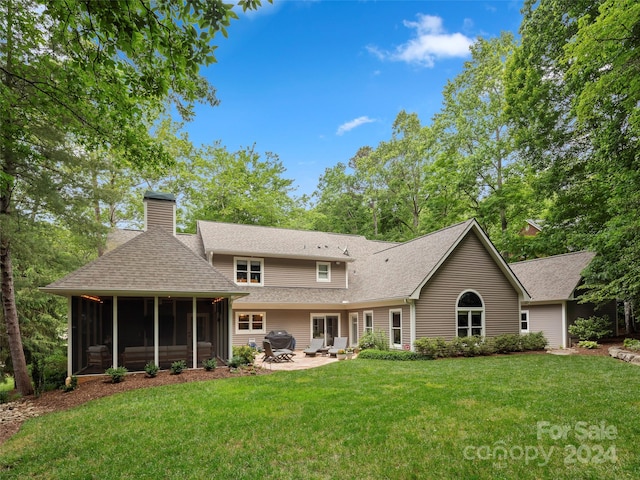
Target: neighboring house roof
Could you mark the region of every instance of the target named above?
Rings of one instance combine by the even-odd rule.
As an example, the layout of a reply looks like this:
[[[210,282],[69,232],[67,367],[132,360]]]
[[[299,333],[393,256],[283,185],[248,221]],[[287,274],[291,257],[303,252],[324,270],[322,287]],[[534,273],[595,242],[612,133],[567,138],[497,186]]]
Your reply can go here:
[[[458,245],[470,232],[474,232],[512,285],[524,298],[528,298],[527,291],[510,269],[474,219],[459,223],[401,244],[387,248],[356,262],[349,283],[353,285],[350,301],[357,302],[403,298],[418,298],[420,291]]]
[[[171,234],[158,228],[153,228],[137,235],[127,242],[90,263],[42,289],[46,292],[64,295],[86,293],[107,295],[128,294],[139,292],[140,294],[169,295],[209,296],[225,294],[237,294],[242,295],[237,286]]]
[[[206,253],[257,256],[265,257],[296,258],[350,262],[364,250],[372,249],[364,244],[373,243],[362,236],[288,229],[260,226],[204,221],[198,221],[197,226]]]
[[[572,299],[575,290],[582,281],[581,273],[589,264],[595,256],[594,252],[583,251],[519,262],[510,264],[511,268],[521,281],[531,296],[531,301],[535,302],[552,301],[562,301]]]

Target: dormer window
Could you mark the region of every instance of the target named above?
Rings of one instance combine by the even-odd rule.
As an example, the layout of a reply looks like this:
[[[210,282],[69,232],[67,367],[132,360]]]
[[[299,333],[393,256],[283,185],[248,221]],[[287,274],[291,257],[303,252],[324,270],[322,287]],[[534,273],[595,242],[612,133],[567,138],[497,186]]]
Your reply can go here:
[[[235,274],[236,284],[242,285],[263,286],[263,259],[243,258],[236,257],[234,260],[235,266]]]
[[[317,262],[317,282],[331,282],[331,264],[328,262]]]

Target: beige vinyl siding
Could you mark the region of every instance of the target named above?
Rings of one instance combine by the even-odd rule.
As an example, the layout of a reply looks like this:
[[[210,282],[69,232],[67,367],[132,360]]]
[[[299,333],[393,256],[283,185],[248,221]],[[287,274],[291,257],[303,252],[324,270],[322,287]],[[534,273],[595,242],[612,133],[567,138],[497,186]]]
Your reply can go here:
[[[442,337],[449,339],[455,337],[457,324],[456,305],[459,295],[466,290],[472,290],[479,294],[483,301],[485,314],[485,336],[494,336],[506,333],[519,333],[519,324],[520,314],[518,294],[484,247],[475,233],[471,232],[461,242],[423,288],[420,297],[416,302],[416,338],[425,337]],[[409,323],[409,318],[403,316],[403,327]]]
[[[389,340],[391,335],[391,325],[390,310],[402,310],[402,345],[410,345],[411,340],[410,329],[410,306],[406,304],[394,306],[369,308],[348,311],[351,313],[358,312],[358,324],[359,338],[364,334],[365,321],[364,312],[373,312],[373,331],[382,330]]]
[[[160,227],[172,234],[175,234],[174,227],[174,213],[175,203],[168,201],[162,201],[150,199],[145,199],[146,207],[146,223],[147,229],[150,227]]]
[[[319,288],[346,288],[346,262],[331,262],[331,282],[316,282],[316,260],[310,260],[273,258],[265,257],[264,262],[264,286]],[[233,260],[235,256],[227,255],[213,255],[213,266],[232,281],[235,281]]]
[[[549,341],[548,346],[554,348],[563,347],[562,316],[563,304],[552,304],[548,305],[524,305],[521,309],[529,311],[529,332],[533,333],[543,331],[545,338]]]
[[[266,322],[265,333],[257,335],[243,334],[235,335],[235,317],[236,311],[255,311],[248,309],[238,309],[233,311],[233,345],[244,345],[248,343],[249,338],[254,338],[259,346],[261,345],[265,335],[274,330],[284,330],[293,335],[296,340],[296,350],[304,349],[309,346],[311,338],[311,313],[339,314],[343,325],[341,325],[341,336],[348,336],[348,330],[344,330],[344,324],[343,320],[348,317],[348,313],[345,311],[328,310],[319,312],[316,308],[312,311],[308,310],[259,310],[265,312]]]

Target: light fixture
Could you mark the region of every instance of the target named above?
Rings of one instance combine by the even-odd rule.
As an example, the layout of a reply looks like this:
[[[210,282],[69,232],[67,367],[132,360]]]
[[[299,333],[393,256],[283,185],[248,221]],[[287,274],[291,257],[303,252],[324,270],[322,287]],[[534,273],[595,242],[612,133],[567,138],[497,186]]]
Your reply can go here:
[[[100,297],[96,296],[83,294],[81,297],[82,298],[93,301],[99,303],[103,303],[103,302]]]

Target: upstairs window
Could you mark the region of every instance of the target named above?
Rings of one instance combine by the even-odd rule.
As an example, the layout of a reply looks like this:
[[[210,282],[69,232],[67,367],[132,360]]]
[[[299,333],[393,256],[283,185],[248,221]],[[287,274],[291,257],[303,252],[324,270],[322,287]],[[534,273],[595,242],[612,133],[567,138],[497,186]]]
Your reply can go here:
[[[317,262],[317,282],[331,282],[331,264],[328,262]]]
[[[242,285],[263,286],[263,259],[235,258],[235,273],[236,283]]]
[[[484,336],[484,307],[483,302],[479,295],[472,291],[466,291],[458,298],[457,307],[457,337],[476,336]]]

